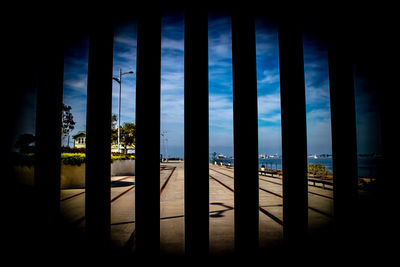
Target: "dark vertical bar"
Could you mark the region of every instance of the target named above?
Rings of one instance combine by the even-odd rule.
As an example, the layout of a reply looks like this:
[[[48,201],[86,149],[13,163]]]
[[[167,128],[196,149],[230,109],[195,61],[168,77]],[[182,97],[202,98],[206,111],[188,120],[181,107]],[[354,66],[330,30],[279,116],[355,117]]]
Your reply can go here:
[[[284,241],[288,248],[295,248],[305,240],[307,235],[308,219],[307,176],[307,156],[306,133],[306,115],[304,74],[303,51],[302,34],[301,27],[289,20],[280,20],[278,26],[279,53],[280,75],[281,99],[281,105],[282,157],[283,181],[283,219]]]
[[[92,25],[90,36],[89,52],[88,73],[87,110],[87,123],[86,128],[87,134],[86,153],[86,230],[92,248],[96,249],[105,249],[109,245],[110,233],[110,174],[111,136],[110,128],[111,114],[112,78],[113,54],[113,26],[111,21],[107,18],[102,18],[102,20],[97,20]]]
[[[185,134],[185,160],[184,164],[185,210],[185,249],[186,255],[207,255],[209,250],[209,138],[208,115],[208,15],[207,10],[188,8],[185,12],[185,42],[184,53],[185,67],[184,78],[185,94],[184,98],[185,104],[185,116],[184,120]]]
[[[64,54],[62,39],[60,34],[55,34],[50,38],[47,31],[43,36],[39,36],[40,44],[40,58],[37,59],[39,63],[37,99],[36,122],[36,160],[34,177],[35,189],[37,196],[38,217],[41,222],[39,227],[50,226],[42,230],[52,235],[53,227],[57,225],[57,220],[59,213],[60,185],[61,117],[63,86]]]
[[[334,213],[339,232],[350,234],[351,229],[351,225],[355,218],[358,190],[357,185],[358,181],[357,158],[356,124],[354,86],[352,63],[350,49],[346,41],[350,40],[343,27],[341,32],[333,31],[328,47],[329,78],[330,92],[332,143],[334,187]]]
[[[158,10],[145,10],[140,13],[138,20],[137,47],[137,81],[136,112],[137,134],[136,138],[137,142],[136,147],[136,197],[135,218],[137,252],[142,255],[159,255],[160,241],[160,140],[160,84],[161,62],[161,12]]]
[[[379,252],[393,251],[392,243],[393,237],[398,231],[398,219],[397,212],[393,212],[398,209],[398,188],[400,188],[400,183],[399,179],[393,179],[396,167],[398,163],[397,158],[392,155],[397,155],[399,150],[398,127],[398,123],[394,123],[398,118],[398,98],[394,96],[393,84],[397,84],[398,74],[398,68],[394,68],[392,61],[398,53],[398,42],[393,41],[394,35],[391,27],[384,22],[384,26],[380,25],[387,38],[385,42],[378,40],[368,47],[373,47],[365,58],[368,59],[376,76],[375,80],[380,98],[380,110],[381,136],[383,160],[381,174],[377,178],[376,184],[377,188],[373,207],[375,212],[372,213],[370,207],[368,207],[368,215],[374,214],[375,225],[373,225],[376,238],[372,239],[369,234],[367,237],[371,244],[386,244],[380,247]],[[370,54],[372,49],[375,53],[376,57],[374,61],[370,61]],[[385,220],[381,220],[381,214],[385,214]]]
[[[233,107],[234,129],[234,182],[235,194],[234,198],[235,208],[235,249],[238,254],[249,254],[256,253],[258,249],[259,231],[259,199],[258,176],[258,130],[257,107],[257,86],[256,63],[255,25],[254,18],[246,12],[242,12],[232,11],[232,53],[233,75]]]

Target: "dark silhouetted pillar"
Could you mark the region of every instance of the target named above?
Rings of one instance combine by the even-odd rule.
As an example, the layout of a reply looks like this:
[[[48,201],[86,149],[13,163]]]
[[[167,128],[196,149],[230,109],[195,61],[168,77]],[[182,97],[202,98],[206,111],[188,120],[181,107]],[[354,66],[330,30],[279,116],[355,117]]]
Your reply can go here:
[[[185,190],[185,249],[186,255],[191,255],[204,256],[208,254],[209,248],[209,135],[208,112],[208,15],[207,10],[190,8],[185,11],[185,45],[184,49],[185,63],[184,81],[185,91],[185,116],[184,120],[185,134],[185,162],[184,166]]]
[[[350,51],[349,40],[349,36],[344,29],[343,31],[333,31],[328,46],[329,80],[330,92],[332,140],[334,192],[334,214],[337,224],[339,232],[343,234],[347,233],[350,234],[355,217],[358,192],[357,147],[354,85],[352,59]]]
[[[307,173],[306,112],[303,53],[302,32],[300,27],[297,23],[283,18],[278,24],[279,56],[281,97],[282,153],[283,185],[283,221],[284,239],[285,245],[289,248],[295,248],[304,244],[307,236],[308,218]]]
[[[110,237],[110,184],[111,128],[110,129],[111,118],[112,77],[113,55],[113,26],[111,21],[106,17],[92,22],[90,36],[88,70],[87,109],[87,117],[86,130],[87,134],[86,149],[86,200],[85,204],[86,212],[86,230],[90,243],[91,248],[98,253],[103,249],[108,248]]]
[[[50,37],[47,32],[38,36],[39,43],[38,70],[37,104],[36,115],[36,158],[34,178],[35,190],[37,194],[37,201],[38,212],[37,216],[40,221],[41,227],[51,235],[52,227],[56,227],[59,214],[60,187],[61,127],[62,101],[63,88],[64,54],[62,39],[61,35],[56,33]],[[22,68],[21,73],[21,78],[24,74]]]
[[[137,128],[136,143],[136,201],[135,212],[136,240],[137,252],[141,255],[159,255],[160,243],[160,84],[161,62],[161,12],[157,10],[142,10],[138,19],[137,42],[137,62],[136,117]]]
[[[257,95],[256,54],[255,31],[255,25],[254,18],[246,12],[238,12],[234,11],[232,14],[232,54],[233,76],[233,97],[234,139],[234,184],[235,194],[234,198],[235,208],[235,249],[238,254],[249,254],[256,253],[258,249],[259,235],[259,204],[258,171],[258,140]]]

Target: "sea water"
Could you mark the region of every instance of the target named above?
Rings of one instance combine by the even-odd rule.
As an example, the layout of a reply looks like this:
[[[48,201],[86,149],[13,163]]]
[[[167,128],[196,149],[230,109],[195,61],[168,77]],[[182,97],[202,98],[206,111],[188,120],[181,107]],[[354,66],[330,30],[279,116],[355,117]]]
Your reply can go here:
[[[383,158],[377,157],[358,157],[358,177],[370,177],[375,178],[380,176],[383,172]],[[266,169],[282,170],[282,158],[278,157],[276,158],[259,158],[259,166],[260,168],[263,164]],[[320,163],[326,167],[332,174],[333,172],[333,166],[331,157],[321,157],[317,158],[307,158],[308,164],[316,164]],[[222,163],[224,165],[229,165],[234,166],[234,158],[218,158],[217,161],[218,164]]]

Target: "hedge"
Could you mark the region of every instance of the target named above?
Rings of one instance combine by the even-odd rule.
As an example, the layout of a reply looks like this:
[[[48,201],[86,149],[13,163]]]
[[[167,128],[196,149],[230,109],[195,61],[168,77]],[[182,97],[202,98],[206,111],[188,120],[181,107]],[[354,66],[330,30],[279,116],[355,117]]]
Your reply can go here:
[[[308,164],[308,172],[317,175],[331,175],[332,173],[321,163],[317,163],[315,164]]]
[[[80,166],[81,164],[86,162],[86,154],[84,153],[61,153],[61,163],[67,165],[75,165]],[[12,161],[14,165],[25,165],[30,166],[34,165],[35,161],[35,154],[33,153],[13,153],[12,156]],[[111,163],[115,160],[130,160],[135,159],[135,155],[133,154],[112,153],[110,159],[110,163]]]
[[[86,161],[86,154],[82,153],[62,153],[61,156],[61,162],[66,165],[75,165],[79,166]]]

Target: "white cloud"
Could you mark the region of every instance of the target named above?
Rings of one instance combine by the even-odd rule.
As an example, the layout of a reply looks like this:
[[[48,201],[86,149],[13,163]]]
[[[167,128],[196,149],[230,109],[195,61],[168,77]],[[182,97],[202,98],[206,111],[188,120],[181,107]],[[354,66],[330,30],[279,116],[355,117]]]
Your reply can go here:
[[[128,27],[126,26],[116,30],[114,37],[114,73],[116,77],[117,76],[121,67],[125,71],[131,70],[135,72],[136,66],[137,40],[136,37],[136,31],[135,26],[131,25]]]
[[[167,72],[166,74],[162,73],[161,78],[161,86],[162,94],[166,93],[166,92],[170,93],[179,92],[183,94],[184,82],[184,73],[182,72]]]
[[[322,120],[330,120],[330,110],[326,108],[320,108],[318,109],[314,109],[308,112],[307,113],[307,119],[311,121]]]
[[[129,65],[136,65],[136,46],[134,49],[132,46],[132,48],[126,51],[115,51],[114,57],[118,57],[119,60],[118,65],[128,66]]]
[[[264,70],[262,74],[262,78],[257,80],[258,85],[261,86],[265,84],[271,84],[279,82],[280,80],[279,72],[276,70]]]
[[[281,109],[280,102],[280,95],[279,93],[275,93],[273,94],[269,94],[263,95],[258,97],[258,109],[259,119],[263,121],[270,122],[278,122],[281,120],[280,107]]]
[[[161,114],[163,122],[169,123],[170,122],[178,123],[183,123],[184,117],[184,98],[183,94],[181,95],[163,95],[161,101]]]
[[[226,94],[210,94],[209,99],[209,121],[210,149],[215,150],[221,152],[221,147],[225,147],[224,153],[232,154],[228,148],[232,149],[233,145],[233,107],[232,103],[231,96]]]
[[[68,90],[71,90],[76,91],[82,94],[82,95],[86,95],[87,93],[87,75],[85,74],[80,74],[82,75],[77,75],[70,77],[64,80],[64,88],[68,88]]]
[[[168,49],[182,51],[183,53],[184,49],[184,41],[185,40],[181,39],[178,40],[165,37],[161,39],[163,40],[162,41],[161,45],[162,49]]]
[[[313,84],[307,82],[306,85],[306,99],[307,103],[312,104],[328,104],[331,102],[330,101],[329,81],[327,77],[322,83],[318,85],[311,85]]]
[[[277,32],[270,29],[268,31],[265,27],[260,29],[256,29],[256,52],[257,56],[266,55],[270,55],[276,53],[277,53],[278,47],[278,39]]]
[[[259,119],[266,122],[275,122],[273,123],[280,122],[281,120],[281,114],[272,114],[274,115],[266,116],[260,116]]]
[[[178,154],[183,153],[184,137],[184,98],[183,91],[175,90],[172,89],[166,92],[164,86],[161,92],[161,127],[160,125],[162,131],[167,131],[168,142],[168,146],[175,146]]]
[[[175,73],[183,73],[184,71],[184,56],[183,52],[178,52],[178,54],[170,51],[171,50],[162,49],[161,54],[161,74],[162,78],[168,77],[170,75],[175,75]]]
[[[230,59],[232,56],[232,48],[231,43],[227,41],[215,40],[211,43],[209,45],[209,53],[213,60],[214,62],[215,58],[216,58],[220,60],[226,59]]]
[[[208,38],[210,65],[222,63],[224,65],[224,60],[231,59],[232,55],[232,44],[231,25],[229,17],[221,17],[214,20],[209,21],[209,33]]]
[[[231,129],[233,122],[233,105],[230,96],[221,94],[210,94],[209,99],[209,105],[210,127],[215,127],[227,129]]]
[[[136,36],[131,35],[128,33],[123,34],[122,32],[120,33],[116,33],[114,37],[114,43],[118,45],[119,44],[125,45],[132,46],[136,47],[137,41]],[[134,32],[133,30],[132,33]]]

